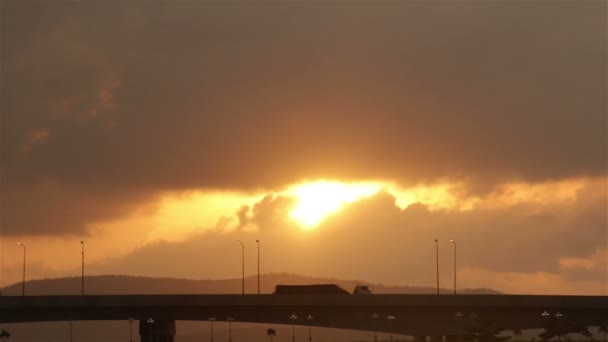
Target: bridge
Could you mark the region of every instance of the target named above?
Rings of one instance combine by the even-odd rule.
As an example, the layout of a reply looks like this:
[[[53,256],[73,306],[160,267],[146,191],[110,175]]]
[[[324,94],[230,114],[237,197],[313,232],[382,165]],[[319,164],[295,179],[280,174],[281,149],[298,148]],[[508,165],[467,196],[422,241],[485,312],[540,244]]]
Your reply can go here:
[[[59,321],[106,320],[139,320],[141,341],[173,341],[176,320],[197,320],[206,321],[212,318],[218,321],[224,321],[231,316],[235,322],[289,324],[386,332],[419,336],[456,336],[478,322],[488,322],[504,330],[542,328],[549,322],[557,320],[591,326],[608,319],[608,296],[544,296],[522,295],[344,295],[332,294],[286,295],[108,295],[64,296],[0,296],[0,323]]]

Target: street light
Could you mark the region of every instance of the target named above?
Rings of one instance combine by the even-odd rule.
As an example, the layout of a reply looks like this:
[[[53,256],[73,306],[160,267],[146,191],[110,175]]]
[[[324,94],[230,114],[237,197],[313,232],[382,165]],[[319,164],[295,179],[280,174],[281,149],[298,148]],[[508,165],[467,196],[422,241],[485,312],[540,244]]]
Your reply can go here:
[[[75,323],[74,321],[70,321],[68,322],[69,328],[69,341],[72,342],[73,340],[73,326]]]
[[[81,275],[81,295],[84,296],[84,241],[80,241],[81,245],[81,270],[82,268]]]
[[[456,244],[455,240],[451,239],[449,241],[453,244],[454,248],[454,285],[454,295],[456,295],[456,285],[457,275],[456,270],[457,272],[456,265]]]
[[[17,244],[22,246],[23,248],[23,263],[22,282],[22,296],[25,296],[25,269],[26,261],[26,246],[22,243],[21,242],[17,242]]]
[[[130,342],[133,342],[133,333],[132,328],[133,318],[129,318],[130,335]]]
[[[306,319],[307,319],[308,323],[309,331],[309,342],[312,342],[311,327],[311,321],[315,318],[312,315],[308,315]]]
[[[563,314],[559,312],[558,311],[555,315],[555,316],[557,320],[557,327],[558,327],[557,331],[558,341],[561,341],[561,337],[563,330],[562,332],[561,322],[559,321],[563,316]]]
[[[257,284],[258,296],[260,293],[260,241],[258,240],[256,240],[257,246]]]
[[[297,316],[294,314],[293,314],[289,317],[292,322],[292,342],[295,342],[295,321],[297,320]]]
[[[458,342],[460,342],[462,341],[463,329],[462,324],[463,326],[462,317],[464,316],[462,312],[458,311],[455,315],[457,323],[458,333]]]
[[[436,271],[437,291],[437,295],[441,294],[440,293],[439,284],[439,256],[438,241],[439,240],[435,239],[436,247]]]
[[[244,262],[245,264],[244,257],[244,244],[239,240],[237,240],[237,243],[241,245],[242,249],[242,294],[245,294],[245,283]]]
[[[377,342],[377,319],[379,318],[379,314],[375,312],[371,316],[374,322],[374,342]]]
[[[215,341],[214,340],[214,331],[213,324],[216,319],[215,317],[211,317],[207,319],[211,322],[211,342]]]
[[[395,316],[394,315],[390,315],[386,318],[389,320],[389,341],[391,342],[393,341],[392,334],[392,323],[395,318]]]
[[[230,317],[227,317],[228,324],[229,328],[229,342],[233,341],[232,340],[231,329],[231,324],[233,320],[234,322],[234,318]]]
[[[148,334],[149,332],[148,340],[149,342],[153,342],[152,329],[154,321],[152,318],[150,318],[146,321],[148,324]]]

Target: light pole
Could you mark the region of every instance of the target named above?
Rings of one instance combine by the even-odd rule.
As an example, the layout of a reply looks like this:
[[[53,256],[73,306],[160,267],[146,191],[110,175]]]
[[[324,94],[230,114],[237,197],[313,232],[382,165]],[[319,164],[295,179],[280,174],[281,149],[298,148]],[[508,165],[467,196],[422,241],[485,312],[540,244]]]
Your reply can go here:
[[[81,245],[81,295],[84,296],[84,241],[80,241]]]
[[[436,247],[436,278],[437,286],[436,284],[437,290],[437,295],[441,294],[440,293],[439,284],[439,256],[438,241],[439,240],[435,239]]]
[[[133,342],[133,333],[132,328],[133,318],[129,318],[130,335],[130,342]]]
[[[244,266],[245,262],[244,251],[244,244],[239,240],[237,240],[237,243],[241,245],[242,249],[242,293],[244,296],[245,292],[245,279]]]
[[[207,320],[209,320],[211,324],[211,342],[214,342],[214,328],[213,324],[216,319],[215,317],[211,317]]]
[[[389,341],[391,342],[393,341],[392,332],[392,323],[395,318],[395,316],[394,315],[391,315],[387,316],[387,318],[389,321]]]
[[[549,326],[551,325],[550,318],[551,314],[546,310],[545,310],[539,315],[541,315],[543,322],[544,327],[548,332],[551,327]]]
[[[463,325],[462,318],[464,315],[460,312],[456,312],[456,314],[455,315],[458,327],[458,342],[460,342],[462,341],[463,329]]]
[[[22,246],[23,250],[23,263],[22,282],[22,296],[25,296],[25,279],[26,253],[26,247],[23,243],[19,242],[17,242],[17,244]]]
[[[453,244],[454,248],[454,261],[453,259],[454,265],[454,294],[455,296],[457,292],[456,287],[457,273],[456,254],[457,256],[456,252],[457,248],[456,249],[456,244],[455,240],[451,239],[449,241]]]
[[[295,342],[295,321],[297,320],[297,316],[294,314],[293,314],[289,317],[292,322],[292,342]]]
[[[563,332],[562,330],[561,323],[561,319],[563,316],[564,315],[560,312],[557,312],[555,315],[556,318],[557,332],[558,341],[561,341],[561,336]]]
[[[256,240],[257,246],[257,284],[258,296],[260,293],[260,241],[258,240]]]
[[[232,321],[234,321],[234,318],[230,317],[227,317],[228,324],[229,328],[229,342],[232,342],[231,325]]]
[[[152,318],[150,318],[146,321],[148,324],[148,335],[149,333],[148,340],[149,342],[153,342],[152,330],[154,321]]]
[[[309,330],[309,342],[312,342],[311,327],[311,323],[314,318],[312,315],[308,315],[307,318]]]
[[[73,326],[75,323],[74,321],[70,321],[68,322],[69,328],[69,341],[72,342],[73,340]]]
[[[375,312],[371,316],[374,322],[374,342],[377,342],[377,321],[379,317],[379,314]]]

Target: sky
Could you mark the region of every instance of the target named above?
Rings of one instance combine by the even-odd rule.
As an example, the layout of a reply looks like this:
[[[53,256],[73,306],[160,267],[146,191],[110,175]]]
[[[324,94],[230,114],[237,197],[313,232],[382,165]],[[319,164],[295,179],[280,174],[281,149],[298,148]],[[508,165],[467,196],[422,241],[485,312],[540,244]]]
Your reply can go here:
[[[256,240],[261,240],[262,273],[283,272],[361,280],[390,285],[434,286],[436,246],[438,239],[441,287],[451,288],[456,246],[458,287],[489,287],[507,293],[608,294],[608,240],[607,3],[603,1],[398,1],[324,2],[82,1],[0,2],[0,284],[5,286],[20,281],[23,258],[20,241],[27,247],[27,279],[79,275],[81,242],[85,241],[87,274],[121,274],[211,279],[240,277],[240,239],[245,244],[246,275],[256,274]]]

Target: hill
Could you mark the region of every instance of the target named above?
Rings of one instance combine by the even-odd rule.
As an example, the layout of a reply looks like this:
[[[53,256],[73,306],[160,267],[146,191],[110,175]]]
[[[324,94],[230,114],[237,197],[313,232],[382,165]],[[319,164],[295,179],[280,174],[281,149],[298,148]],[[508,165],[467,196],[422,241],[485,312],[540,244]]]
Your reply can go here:
[[[131,294],[236,294],[241,293],[241,279],[209,280],[200,280],[169,278],[159,278],[118,275],[85,276],[85,293],[90,295]],[[290,285],[297,284],[337,284],[350,292],[358,284],[372,285],[376,294],[413,294],[436,293],[436,289],[431,287],[390,286],[379,284],[372,284],[364,281],[302,276],[293,274],[279,273],[261,275],[260,279],[261,287],[261,293],[273,293],[275,285],[282,284]],[[81,277],[76,277],[33,280],[26,282],[26,295],[79,295],[81,290]],[[246,293],[257,293],[257,276],[251,276],[245,278],[245,285]],[[2,295],[21,295],[21,282],[2,288]],[[499,294],[499,292],[489,289],[466,289],[458,290],[462,294]],[[441,289],[441,293],[452,294],[452,289]]]

